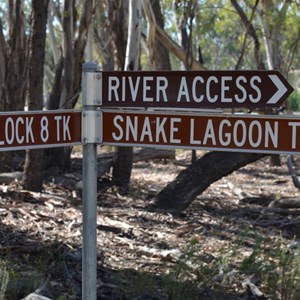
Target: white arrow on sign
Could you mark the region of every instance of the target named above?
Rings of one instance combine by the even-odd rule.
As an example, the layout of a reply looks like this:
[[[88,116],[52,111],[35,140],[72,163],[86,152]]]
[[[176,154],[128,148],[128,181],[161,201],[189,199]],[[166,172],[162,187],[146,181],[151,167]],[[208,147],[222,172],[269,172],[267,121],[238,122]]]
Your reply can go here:
[[[277,88],[278,89],[276,93],[267,101],[267,104],[276,104],[280,99],[281,101],[282,96],[287,92],[287,90],[286,86],[285,86],[277,75],[269,75],[269,77]]]

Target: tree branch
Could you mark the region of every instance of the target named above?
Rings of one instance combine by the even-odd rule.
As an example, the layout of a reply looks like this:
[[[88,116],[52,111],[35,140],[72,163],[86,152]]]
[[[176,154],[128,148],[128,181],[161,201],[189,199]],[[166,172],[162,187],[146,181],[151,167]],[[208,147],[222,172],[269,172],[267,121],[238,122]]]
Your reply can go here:
[[[149,23],[150,27],[154,28],[157,39],[164,45],[167,50],[171,52],[181,60],[191,67],[191,70],[205,70],[205,67],[199,62],[195,60],[190,56],[187,58],[186,53],[176,42],[172,40],[169,36],[157,23],[154,16],[151,5],[149,1],[150,0],[143,0],[143,9]]]
[[[265,69],[265,66],[261,57],[260,52],[260,43],[255,31],[255,30],[251,22],[254,16],[254,13],[259,3],[259,0],[256,0],[251,16],[249,21],[241,6],[237,3],[237,1],[235,0],[231,0],[231,4],[233,5],[241,19],[241,20],[244,25],[246,29],[245,39],[246,41],[246,36],[249,34],[252,38],[254,42],[254,55],[258,69],[263,70]],[[243,51],[238,61],[236,69],[237,69],[239,65],[243,55]]]

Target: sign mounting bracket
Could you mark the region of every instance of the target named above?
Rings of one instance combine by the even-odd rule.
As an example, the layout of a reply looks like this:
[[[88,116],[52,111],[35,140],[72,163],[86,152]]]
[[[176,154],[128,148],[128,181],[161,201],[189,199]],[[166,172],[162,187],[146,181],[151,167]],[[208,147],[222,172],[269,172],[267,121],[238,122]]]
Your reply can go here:
[[[103,136],[102,131],[102,111],[98,110],[90,110],[86,111],[82,111],[82,143],[85,144],[91,143],[92,144],[101,144],[103,139],[102,136]]]
[[[102,104],[102,73],[100,72],[86,72],[82,79],[82,86],[83,104],[84,106],[88,105],[89,106],[101,106]]]

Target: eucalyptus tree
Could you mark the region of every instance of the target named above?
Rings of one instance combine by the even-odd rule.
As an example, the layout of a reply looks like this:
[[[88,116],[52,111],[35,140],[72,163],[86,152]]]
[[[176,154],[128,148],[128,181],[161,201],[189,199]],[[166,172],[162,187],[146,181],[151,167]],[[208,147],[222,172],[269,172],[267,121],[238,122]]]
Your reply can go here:
[[[48,4],[49,0],[32,0],[31,4],[32,8],[31,33],[29,49],[30,49],[28,71],[28,110],[43,110],[43,80],[44,66],[45,50],[46,30],[48,10]],[[44,152],[43,149],[32,149],[26,151],[26,157],[24,169],[23,184],[24,188],[33,191],[41,191],[43,182],[43,156]]]
[[[133,71],[139,69],[140,56],[140,44],[141,28],[142,8],[140,0],[129,0],[128,27],[128,34],[125,59],[124,70],[127,71]],[[113,172],[113,176],[115,184],[121,188],[124,192],[128,191],[130,183],[131,172],[133,160],[133,147],[123,147],[121,146],[117,148],[117,152],[114,164]]]
[[[171,65],[169,52],[161,41],[155,37],[155,32],[154,34],[151,27],[151,23],[147,19],[146,15],[147,27],[148,27],[147,32],[147,41],[149,52],[150,69],[155,70],[171,70]],[[148,9],[152,11],[155,18],[156,24],[161,28],[165,28],[165,20],[161,8],[161,4],[159,0],[153,0],[149,1],[143,1],[143,11],[147,11],[147,5],[151,5]]]
[[[299,33],[294,36],[295,42],[289,45],[296,45],[293,47],[284,49],[285,44],[284,39],[287,35],[289,28],[287,28],[289,14],[293,14],[296,4],[291,1],[280,2],[276,1],[245,1],[241,6],[241,2],[231,0],[231,7],[222,1],[218,2],[220,6],[212,6],[216,22],[206,25],[213,30],[213,38],[208,39],[203,52],[207,59],[207,67],[211,69],[224,67],[230,62],[228,69],[238,66],[238,68],[249,68],[254,69],[267,67],[277,69],[281,71],[286,71],[285,65],[291,66],[294,55],[299,49],[298,45],[299,37]],[[206,154],[199,159],[192,165],[178,174],[174,181],[169,183],[158,195],[157,200],[159,207],[170,211],[177,212],[188,207],[197,195],[201,194],[209,185],[243,166],[264,156],[262,153],[240,153],[218,152],[213,151]],[[210,59],[207,53],[208,48],[213,53],[212,49],[217,45],[224,55],[224,58],[219,51],[216,58],[216,53]],[[224,39],[230,40],[228,33],[230,27],[231,32],[236,34],[236,44],[230,43],[225,43]],[[219,26],[220,22],[232,25],[234,19],[234,27],[226,26]],[[221,32],[225,33],[228,32],[222,38],[216,33]],[[233,55],[227,55],[228,48],[232,50]],[[208,4],[208,1],[203,1],[202,5]],[[295,23],[297,29],[299,32],[299,25]],[[222,17],[223,14],[227,14],[227,18]],[[292,25],[290,30],[296,31]],[[207,36],[209,31],[202,33]],[[227,59],[226,63],[223,62],[223,58]],[[252,39],[246,39],[249,35]],[[218,61],[217,66],[214,61]]]
[[[79,1],[65,0],[63,4],[59,1],[50,0],[50,6],[51,10],[49,16],[52,20],[49,32],[49,40],[51,51],[53,55],[53,64],[55,64],[55,75],[51,92],[49,96],[47,107],[53,109],[70,109],[75,107],[81,90],[81,68],[84,61],[85,49],[95,7],[95,1],[91,0]],[[70,159],[71,147],[57,148],[47,150],[51,163],[63,170],[70,168]],[[55,22],[58,29],[54,30],[52,27]]]
[[[149,68],[152,70],[170,70],[171,68],[169,53],[163,41],[156,38],[155,27],[158,26],[163,32],[164,24],[164,20],[159,0],[147,0],[143,1],[135,0],[129,0],[129,9],[128,24],[122,23],[128,28],[127,37],[127,42],[126,55],[124,63],[124,69],[128,71],[133,70],[137,70],[144,66],[140,66],[140,45],[142,21],[142,9],[141,4],[143,4],[143,8],[148,26],[146,38],[149,56]],[[114,183],[126,192],[128,190],[130,183],[130,179],[133,157],[132,147],[118,147],[114,162],[113,173]],[[127,34],[119,30],[115,32],[119,37],[119,39],[114,38],[115,49],[117,49],[118,57],[123,53],[124,48],[122,47],[124,38]],[[117,16],[124,16],[124,10],[120,4],[121,11],[112,13],[112,4],[110,4],[110,28],[113,29],[116,22]],[[123,18],[119,21],[124,22]],[[124,5],[124,1],[122,1],[122,5]]]
[[[168,26],[166,24],[172,24],[169,19],[164,21],[165,25],[164,29],[157,20],[156,14],[154,14],[154,9],[150,4],[149,0],[143,0],[144,5],[143,6],[143,11],[146,17],[148,24],[149,28],[148,32],[151,32],[153,39],[157,39],[169,52],[169,53],[173,55],[180,61],[186,62],[187,60],[191,70],[203,70],[205,69],[202,63],[194,59],[192,55],[187,55],[186,51],[183,49],[176,39],[173,38],[174,33],[176,30],[174,31],[173,26],[171,26],[172,30],[168,30]],[[170,7],[170,1],[162,1],[162,10],[164,10],[164,15],[167,15],[169,18],[169,12],[173,10]]]
[[[28,25],[26,21],[24,4],[24,0],[9,0],[2,6],[3,8],[2,14],[0,20],[0,111],[9,111],[24,110],[26,94],[28,59],[28,41],[29,39],[27,31]],[[12,152],[0,152],[0,169],[3,170],[11,165]]]

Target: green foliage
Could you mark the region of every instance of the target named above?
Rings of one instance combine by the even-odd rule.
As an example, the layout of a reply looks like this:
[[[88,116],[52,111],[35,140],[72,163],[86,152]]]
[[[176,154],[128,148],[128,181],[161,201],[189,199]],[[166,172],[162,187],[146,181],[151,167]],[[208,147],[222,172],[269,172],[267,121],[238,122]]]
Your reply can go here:
[[[187,280],[182,281],[180,277],[176,278],[176,273],[170,272],[172,273],[167,274],[161,278],[153,274],[137,271],[131,269],[127,269],[120,273],[117,278],[116,283],[118,285],[119,295],[118,295],[120,299],[133,299],[142,295],[146,295],[150,297],[155,297],[159,296],[164,297],[171,300],[175,300],[190,299],[188,300],[198,299],[198,291],[195,285],[191,281]],[[184,270],[184,265],[180,266],[177,266],[178,272],[180,269],[180,275],[182,270]]]
[[[240,286],[242,282],[248,278],[254,278],[261,284],[257,287],[272,299],[282,299],[293,300],[300,299],[300,247],[298,246],[294,249],[288,246],[282,237],[275,242],[256,236],[252,246],[245,247],[245,243],[249,244],[247,236],[233,243],[225,245],[221,248],[213,255],[206,250],[201,248],[201,244],[194,238],[188,246],[183,260],[178,262],[170,274],[173,280],[182,282],[189,279],[193,281],[194,285],[203,288],[210,288],[217,290],[222,287],[228,290],[232,289],[236,286]]]
[[[9,280],[9,271],[8,266],[6,262],[0,259],[0,300],[4,300],[5,299],[4,296]]]
[[[131,269],[126,269],[117,277],[116,282],[118,286],[119,290],[120,298],[125,299],[132,299],[137,297],[142,294],[146,294],[153,297],[157,293],[156,288],[157,283],[154,276],[150,274],[136,271]]]
[[[229,242],[224,242],[223,246],[215,249],[202,245],[199,237],[195,236],[187,246],[184,254],[168,272],[160,278],[149,273],[126,270],[119,275],[117,284],[121,295],[124,299],[130,299],[145,294],[152,296],[159,295],[171,300],[192,299],[198,299],[202,291],[208,291],[213,299],[225,299],[224,290],[234,294],[239,290],[240,294],[246,290],[241,287],[244,280],[250,280],[269,298],[275,300],[279,299],[292,300],[300,299],[300,246],[296,243],[291,243],[297,246],[291,246],[281,237],[275,240],[263,237],[256,233],[246,232],[241,234],[237,240]]]
[[[59,243],[54,243],[51,247],[38,250],[33,256],[27,255],[22,258],[24,258],[21,263],[19,257],[16,261],[12,253],[8,253],[5,258],[5,260],[0,258],[0,300],[15,300],[23,298],[37,289],[47,282],[46,276],[47,277],[58,274],[63,274],[66,270],[65,258],[63,254],[63,251]],[[61,300],[70,299],[78,293],[75,286],[71,286],[68,292],[68,298],[63,295],[56,299]]]
[[[275,247],[269,249],[269,255],[262,261],[261,268],[261,276],[264,283],[265,284],[272,299],[278,299],[293,300],[300,299],[300,249],[299,245],[296,249],[289,249],[286,244],[282,242]]]
[[[300,94],[298,92],[294,91],[288,99],[289,108],[294,112],[296,112],[300,110]]]
[[[194,11],[193,32],[193,57],[198,60],[198,47],[200,46],[205,65],[209,70],[220,69],[234,69],[243,51],[241,69],[257,69],[253,48],[254,48],[254,43],[240,17],[230,1],[216,0],[205,1],[197,1]],[[285,69],[289,67],[291,60],[293,61],[292,66],[295,70],[299,68],[299,28],[298,24],[299,14],[299,6],[293,1],[287,4],[287,9],[283,10],[283,2],[279,4],[273,1],[271,6],[272,10],[267,17],[267,21],[272,28],[280,28],[280,54],[283,59],[283,71],[289,71]],[[256,1],[250,0],[238,2],[248,20],[250,20],[257,35],[260,48],[260,54],[266,63],[266,53],[261,14],[262,7],[260,2],[253,15],[253,9]],[[165,28],[169,35],[175,40],[177,36],[177,28],[174,23],[173,1],[167,0],[163,0],[161,4],[165,18]],[[179,4],[179,13],[186,6],[188,1],[177,1]],[[173,69],[178,68],[178,65],[173,65]]]

